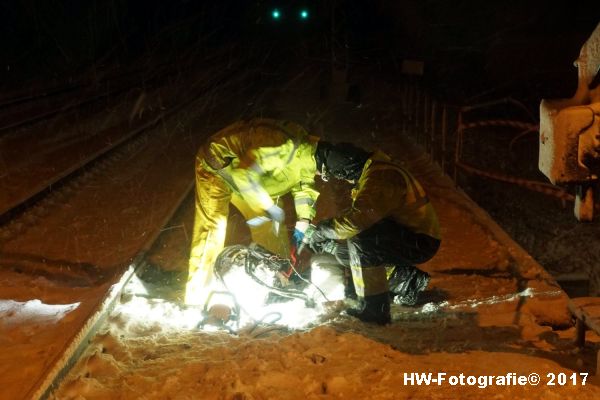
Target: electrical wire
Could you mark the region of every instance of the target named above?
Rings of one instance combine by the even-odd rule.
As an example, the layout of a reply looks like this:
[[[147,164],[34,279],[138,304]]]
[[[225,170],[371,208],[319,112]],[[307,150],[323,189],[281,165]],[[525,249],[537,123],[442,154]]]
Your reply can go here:
[[[248,329],[244,329],[244,334],[250,335],[255,338],[269,332],[276,330],[284,330],[288,327],[274,324],[284,316],[279,312],[269,312],[259,319],[255,319],[250,312],[244,308],[242,304],[238,303],[235,296],[228,287],[221,272],[222,266],[225,260],[234,260],[244,255],[244,270],[249,277],[262,286],[267,288],[271,292],[284,297],[303,300],[307,306],[314,306],[314,300],[310,299],[306,293],[294,289],[278,288],[268,284],[259,278],[254,271],[261,262],[270,270],[277,272],[281,270],[281,262],[284,261],[289,264],[294,273],[304,282],[315,287],[326,301],[330,301],[321,288],[310,280],[303,277],[289,259],[284,259],[274,255],[271,257],[266,256],[267,251],[260,252],[261,247],[236,245],[225,249],[219,254],[215,263],[215,273],[233,298],[239,310],[248,315],[252,321],[252,326]],[[255,333],[256,329],[262,324],[270,325],[267,328]],[[274,320],[267,322],[264,321],[270,316],[276,316]],[[237,331],[229,330],[233,334],[239,334],[239,327]]]
[[[325,294],[321,288],[310,280],[308,280],[301,276],[299,272],[298,272],[295,267],[291,262],[290,264],[292,269],[297,276],[303,281],[313,286],[320,292],[324,299],[328,302],[330,301]]]

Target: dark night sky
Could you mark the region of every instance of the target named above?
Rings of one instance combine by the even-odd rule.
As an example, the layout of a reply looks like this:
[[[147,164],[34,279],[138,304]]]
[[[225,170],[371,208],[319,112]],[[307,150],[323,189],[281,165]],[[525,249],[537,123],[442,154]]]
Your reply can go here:
[[[339,41],[349,47],[352,60],[359,62],[375,61],[389,65],[406,58],[425,59],[427,76],[442,88],[448,86],[450,81],[463,86],[472,85],[474,94],[483,87],[509,88],[523,83],[549,95],[570,96],[575,88],[576,74],[572,64],[583,42],[600,20],[600,2],[573,2],[511,1],[451,1],[431,0],[419,1],[381,0],[375,1],[337,0],[335,10]],[[100,1],[21,0],[0,2],[2,66],[0,78],[5,89],[20,81],[61,79],[84,70],[94,64],[117,62],[124,64],[149,51],[159,55],[163,50],[186,49],[208,32],[214,32],[210,45],[218,47],[220,42],[235,40],[265,40],[278,28],[280,37],[296,38],[301,35],[311,39],[314,47],[323,50],[330,30],[330,3],[325,1],[288,1],[278,5],[277,1],[121,0]],[[313,11],[310,24],[287,20],[284,26],[273,27],[266,16],[275,5],[286,11],[305,5]],[[549,82],[561,80],[555,89],[549,89]]]

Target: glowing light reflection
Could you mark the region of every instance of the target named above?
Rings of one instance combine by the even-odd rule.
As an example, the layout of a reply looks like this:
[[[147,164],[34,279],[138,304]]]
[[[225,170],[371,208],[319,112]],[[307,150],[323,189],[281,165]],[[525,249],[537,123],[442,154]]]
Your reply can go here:
[[[183,306],[157,299],[148,299],[143,284],[134,275],[128,288],[141,296],[132,296],[130,300],[119,305],[115,311],[124,317],[128,323],[136,323],[148,325],[159,324],[164,329],[195,329],[203,318],[202,311],[215,304],[228,305],[239,319],[239,329],[259,323],[272,323],[294,329],[302,328],[314,322],[323,314],[324,310],[321,303],[328,301],[342,300],[345,296],[341,269],[337,266],[313,264],[311,277],[314,284],[307,287],[304,292],[310,299],[314,299],[316,307],[308,307],[303,299],[291,299],[286,301],[267,304],[269,289],[250,277],[242,267],[232,268],[227,272],[224,283],[215,279],[202,291],[208,302],[200,306]],[[266,283],[273,279],[273,273],[259,268],[255,272],[258,278]],[[214,330],[215,326],[205,325],[202,330]]]

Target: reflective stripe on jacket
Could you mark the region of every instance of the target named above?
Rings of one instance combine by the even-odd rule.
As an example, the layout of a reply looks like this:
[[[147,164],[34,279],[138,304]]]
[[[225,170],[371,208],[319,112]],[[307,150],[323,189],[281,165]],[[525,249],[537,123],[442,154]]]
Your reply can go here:
[[[308,134],[303,127],[293,122],[268,119],[253,119],[234,123],[213,135],[197,154],[197,164],[222,177],[232,190],[240,194],[253,210],[265,210],[274,204],[273,198],[289,193],[293,195],[297,218],[313,219],[315,213],[315,203],[319,194],[314,187],[316,164],[314,157],[318,138]]]
[[[352,191],[352,206],[346,213],[332,220],[333,232],[329,233],[337,239],[347,239],[368,228],[382,219],[387,218],[410,229],[415,232],[425,234],[440,240],[440,232],[438,219],[434,209],[420,183],[407,171],[398,165],[392,162],[388,156],[381,152],[375,152],[366,163],[356,186]]]

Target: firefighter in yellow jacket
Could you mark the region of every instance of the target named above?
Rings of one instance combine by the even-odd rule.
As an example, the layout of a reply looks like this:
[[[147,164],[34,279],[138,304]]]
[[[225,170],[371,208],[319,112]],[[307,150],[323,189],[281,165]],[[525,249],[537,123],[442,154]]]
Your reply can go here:
[[[321,143],[316,155],[317,167],[324,181],[331,176],[349,181],[355,184],[352,194],[352,205],[350,209],[337,217],[320,222],[315,228],[306,232],[304,242],[315,251],[334,254],[342,265],[350,268],[355,292],[360,301],[359,309],[348,309],[348,313],[364,321],[385,324],[390,322],[390,300],[395,297],[402,304],[414,304],[417,294],[425,288],[429,281],[429,275],[414,266],[432,258],[440,246],[440,230],[437,215],[422,186],[408,171],[392,161],[389,156],[379,151],[370,154],[348,143],[335,144]]]
[[[237,122],[216,133],[198,150],[195,169],[196,185],[195,216],[185,297],[185,303],[189,305],[201,305],[206,301],[208,289],[213,280],[213,266],[216,258],[223,248],[227,223],[229,204],[233,204],[244,216],[250,226],[253,241],[279,255],[289,257],[289,241],[284,224],[284,213],[279,203],[279,197],[288,193],[293,196],[297,221],[296,230],[302,232],[315,214],[315,202],[319,194],[313,186],[316,169],[315,154],[318,138],[308,134],[303,127],[293,122],[258,118]]]

